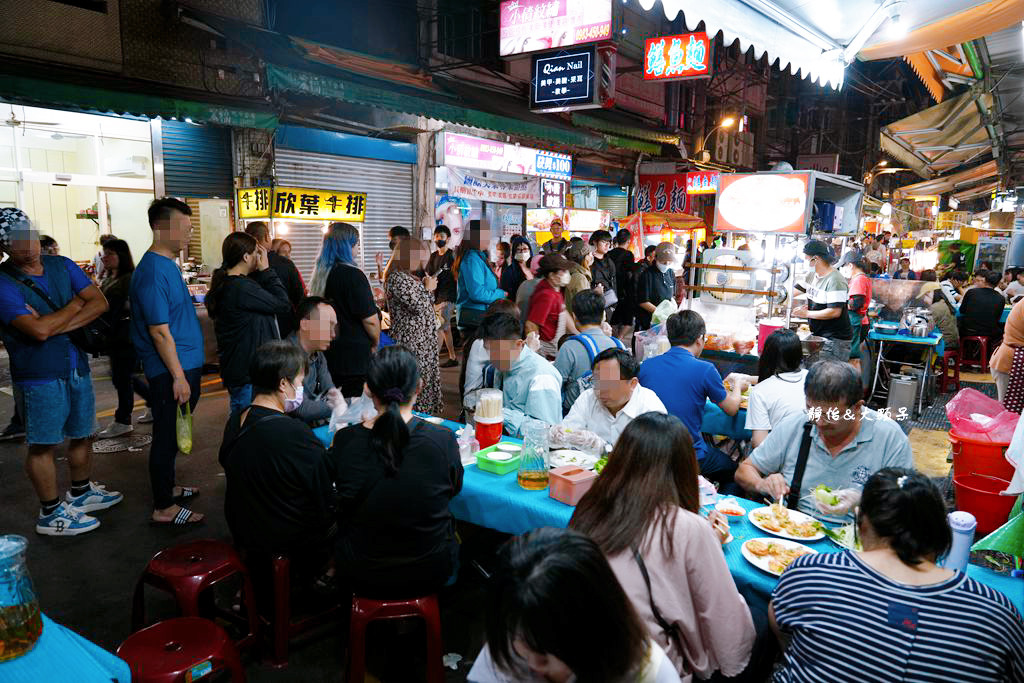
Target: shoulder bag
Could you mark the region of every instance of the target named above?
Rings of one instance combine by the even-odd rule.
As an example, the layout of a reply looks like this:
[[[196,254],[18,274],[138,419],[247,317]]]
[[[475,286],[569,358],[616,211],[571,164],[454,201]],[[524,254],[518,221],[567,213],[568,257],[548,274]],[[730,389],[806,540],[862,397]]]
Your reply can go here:
[[[665,636],[673,645],[680,658],[684,661],[684,670],[686,670],[686,652],[683,646],[682,638],[678,625],[674,623],[669,623],[660,612],[654,601],[649,575],[644,561],[638,547],[634,546],[631,549],[634,559],[638,566],[642,576],[648,593],[649,603],[655,620]]]
[[[796,464],[787,499],[787,507],[794,510],[797,509],[801,494],[803,480],[811,444],[811,430],[813,423],[809,421],[804,424],[800,447]]]

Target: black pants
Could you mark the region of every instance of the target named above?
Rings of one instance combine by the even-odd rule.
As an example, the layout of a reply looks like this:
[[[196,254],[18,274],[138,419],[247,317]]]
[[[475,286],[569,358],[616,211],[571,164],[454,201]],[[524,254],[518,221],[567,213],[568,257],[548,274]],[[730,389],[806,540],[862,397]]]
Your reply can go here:
[[[119,349],[111,353],[110,358],[111,378],[117,394],[118,401],[114,419],[118,423],[130,425],[132,423],[131,416],[134,406],[134,397],[136,393],[146,401],[147,406],[151,408],[149,398],[149,386],[135,375],[138,363],[133,349]]]
[[[735,484],[734,477],[737,465],[727,454],[709,444],[705,444],[706,448],[705,457],[699,461],[700,473],[708,480],[718,484],[720,493],[730,495],[742,495],[742,490]]]
[[[153,419],[153,439],[150,451],[149,466],[154,502],[154,509],[161,510],[170,507],[173,503],[173,490],[175,483],[175,461],[178,450],[176,434],[176,420],[179,406],[173,395],[173,380],[169,372],[149,378],[150,402]],[[191,391],[189,404],[194,411],[200,395],[201,367],[184,371]]]

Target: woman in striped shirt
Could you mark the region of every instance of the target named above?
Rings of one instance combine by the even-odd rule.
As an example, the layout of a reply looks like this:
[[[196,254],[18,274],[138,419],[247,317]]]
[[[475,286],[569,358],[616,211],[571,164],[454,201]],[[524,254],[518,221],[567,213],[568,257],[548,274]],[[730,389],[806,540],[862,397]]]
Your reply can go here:
[[[783,574],[773,594],[769,615],[777,632],[791,636],[782,668],[775,673],[775,683],[800,681],[915,682],[1024,682],[1024,621],[1007,597],[958,571],[940,568],[935,562],[950,548],[951,535],[941,494],[925,475],[908,470],[888,467],[871,476],[863,490],[858,521],[863,550],[809,555],[797,559]]]

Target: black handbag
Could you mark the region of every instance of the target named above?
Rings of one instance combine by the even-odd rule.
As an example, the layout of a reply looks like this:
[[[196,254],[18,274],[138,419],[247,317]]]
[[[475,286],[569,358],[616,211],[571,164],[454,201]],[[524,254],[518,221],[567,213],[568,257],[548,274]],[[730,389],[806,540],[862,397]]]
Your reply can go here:
[[[798,504],[801,497],[801,491],[811,444],[811,431],[813,423],[809,421],[804,424],[800,446],[787,500],[787,508],[795,510],[798,508]]]
[[[107,350],[110,344],[110,339],[114,331],[109,322],[102,317],[98,318],[84,326],[66,333],[73,344],[85,353],[97,355]],[[48,294],[27,276],[10,265],[9,261],[2,266],[5,273],[40,297],[51,308],[51,312],[55,312],[63,308],[55,304]]]

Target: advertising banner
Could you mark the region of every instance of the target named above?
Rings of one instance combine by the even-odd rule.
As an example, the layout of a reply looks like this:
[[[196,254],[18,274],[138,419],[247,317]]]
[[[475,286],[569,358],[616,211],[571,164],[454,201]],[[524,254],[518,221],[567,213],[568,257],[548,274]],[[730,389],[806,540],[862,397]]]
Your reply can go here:
[[[237,204],[239,217],[243,219],[266,218],[282,218],[331,221],[364,222],[367,205],[365,193],[354,193],[338,191],[290,187],[256,187],[254,188],[242,188],[237,191]]]
[[[555,178],[563,180],[570,180],[572,176],[572,157],[568,155],[455,133],[448,132],[444,134],[444,156],[440,164],[475,169],[498,171]]]
[[[705,32],[695,32],[686,34],[645,39],[643,80],[686,80],[700,78],[710,78],[712,74],[711,41]]]
[[[449,182],[448,193],[453,196],[487,202],[506,203],[530,204],[539,205],[541,198],[539,177],[523,181],[504,181],[487,178],[473,174],[466,170],[448,166]]]
[[[777,232],[800,233],[804,231],[809,217],[808,196],[810,175],[798,173],[764,173],[760,174],[721,174],[719,181],[720,190],[715,206],[714,232],[733,230],[745,232]]]
[[[595,101],[596,82],[594,65],[596,57],[595,47],[591,46],[585,48],[562,50],[534,55],[532,62],[530,108],[534,111],[564,111],[600,107]]]
[[[688,195],[701,194],[715,194],[718,189],[718,184],[720,173],[717,171],[697,171],[686,173],[686,192]]]
[[[814,154],[798,155],[796,161],[796,166],[798,170],[814,170],[828,173],[837,174],[839,169],[839,153],[831,154]]]
[[[611,35],[612,13],[612,0],[506,0],[500,6],[499,53],[502,57],[561,47],[565,47],[609,39]]]
[[[665,175],[639,175],[639,182],[636,188],[635,201],[635,212],[676,213],[688,213],[687,180],[687,173],[677,173]]]

